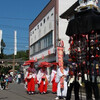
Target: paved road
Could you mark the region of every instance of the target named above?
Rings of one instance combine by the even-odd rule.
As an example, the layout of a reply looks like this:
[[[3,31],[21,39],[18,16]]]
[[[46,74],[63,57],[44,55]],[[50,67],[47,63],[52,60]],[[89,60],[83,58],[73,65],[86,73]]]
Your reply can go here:
[[[48,94],[43,95],[39,94],[29,95],[27,94],[24,88],[24,85],[22,84],[11,83],[9,86],[9,89],[7,90],[0,90],[0,100],[55,100],[53,99],[57,96],[56,95],[49,92]]]
[[[56,96],[56,94],[53,94],[50,92],[51,88],[49,88],[48,94],[42,95],[38,93],[39,94],[29,95],[27,94],[24,88],[24,85],[22,84],[11,83],[9,86],[9,89],[7,90],[0,90],[0,100],[56,100],[54,99]],[[83,94],[83,99],[81,100],[85,100],[85,96]],[[72,100],[74,100],[74,97],[72,93]]]

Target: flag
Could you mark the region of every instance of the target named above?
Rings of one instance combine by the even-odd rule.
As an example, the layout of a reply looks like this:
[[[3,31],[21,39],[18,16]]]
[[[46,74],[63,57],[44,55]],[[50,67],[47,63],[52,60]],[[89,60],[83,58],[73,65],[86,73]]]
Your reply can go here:
[[[14,31],[14,55],[17,55],[17,41],[16,36],[17,38],[17,33],[18,32]]]
[[[1,46],[2,34],[2,30],[0,30],[0,55],[1,53]]]

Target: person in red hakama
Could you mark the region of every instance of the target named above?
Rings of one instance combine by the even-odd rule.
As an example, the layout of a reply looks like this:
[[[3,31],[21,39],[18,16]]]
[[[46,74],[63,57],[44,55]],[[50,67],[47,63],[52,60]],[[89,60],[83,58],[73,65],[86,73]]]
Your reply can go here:
[[[27,81],[27,93],[30,94],[34,94],[35,92],[35,85],[37,81],[36,72],[35,67],[34,69],[34,65],[33,61],[30,65],[30,66],[27,70],[25,77],[27,78],[25,78]]]
[[[57,91],[57,83],[55,82],[57,71],[57,65],[53,65],[54,69],[52,71],[51,76],[52,88],[52,93],[56,93]]]
[[[38,87],[40,94],[44,94],[47,93],[48,77],[47,72],[47,71],[45,66],[43,66],[39,71],[37,75],[37,79],[39,87]]]

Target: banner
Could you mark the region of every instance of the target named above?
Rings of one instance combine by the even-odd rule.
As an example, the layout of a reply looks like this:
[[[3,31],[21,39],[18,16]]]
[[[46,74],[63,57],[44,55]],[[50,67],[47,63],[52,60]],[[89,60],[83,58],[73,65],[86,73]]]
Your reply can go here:
[[[57,48],[58,59],[59,67],[63,67],[63,52],[64,48],[62,47],[57,47]]]
[[[59,65],[61,73],[64,75],[63,62],[63,57],[64,53],[63,52],[64,48],[62,47],[57,47],[58,60]],[[60,80],[60,88],[63,89],[64,87],[64,77],[61,77]]]

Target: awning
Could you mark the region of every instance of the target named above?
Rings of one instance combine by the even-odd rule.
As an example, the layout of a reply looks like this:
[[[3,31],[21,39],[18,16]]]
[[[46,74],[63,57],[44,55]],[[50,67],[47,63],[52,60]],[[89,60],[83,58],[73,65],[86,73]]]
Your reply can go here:
[[[75,19],[74,19],[70,21],[69,22],[66,33],[66,35],[71,36],[74,34],[86,34],[92,31],[93,30],[100,30],[100,13],[98,11],[91,9],[90,10],[86,10],[78,13],[76,14],[75,15]]]

